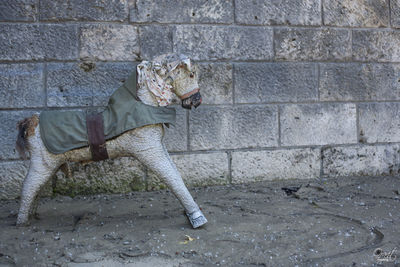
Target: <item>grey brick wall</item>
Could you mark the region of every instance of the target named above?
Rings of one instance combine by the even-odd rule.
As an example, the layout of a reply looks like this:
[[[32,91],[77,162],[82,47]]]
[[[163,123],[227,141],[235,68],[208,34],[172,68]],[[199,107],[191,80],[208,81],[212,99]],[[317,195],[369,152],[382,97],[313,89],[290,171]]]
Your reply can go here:
[[[166,138],[167,146],[186,183],[190,186],[237,183],[276,179],[310,178],[375,175],[400,175],[400,0],[287,0],[265,1],[225,0],[175,0],[161,1],[139,0],[72,1],[46,0],[12,0],[0,2],[0,159],[0,198],[17,198],[28,164],[15,153],[16,121],[45,109],[99,109],[106,104],[109,96],[124,80],[132,70],[132,63],[164,53],[179,52],[187,54],[198,62],[201,70],[200,83],[204,100],[201,107],[193,111],[184,111],[177,105],[177,124],[169,129]],[[126,192],[132,190],[152,190],[166,187],[162,182],[135,159],[124,158],[86,165],[70,164],[70,175],[58,172],[53,182],[46,187],[45,196],[57,193],[72,195],[105,192]]]

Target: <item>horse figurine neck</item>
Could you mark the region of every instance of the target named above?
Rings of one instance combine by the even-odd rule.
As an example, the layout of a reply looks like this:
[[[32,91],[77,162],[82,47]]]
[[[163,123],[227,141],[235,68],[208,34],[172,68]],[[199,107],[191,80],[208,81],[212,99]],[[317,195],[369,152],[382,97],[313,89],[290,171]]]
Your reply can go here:
[[[148,86],[144,84],[145,85],[138,85],[137,94],[138,97],[144,104],[152,106],[159,106],[158,102],[154,94],[149,90]]]

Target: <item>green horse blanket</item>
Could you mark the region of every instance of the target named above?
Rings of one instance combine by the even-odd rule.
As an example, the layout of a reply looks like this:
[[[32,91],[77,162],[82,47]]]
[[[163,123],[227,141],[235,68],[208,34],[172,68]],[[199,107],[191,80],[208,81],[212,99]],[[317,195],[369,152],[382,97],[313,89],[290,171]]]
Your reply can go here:
[[[137,88],[136,65],[135,70],[123,84],[112,95],[105,110],[101,113],[103,118],[104,126],[104,134],[106,140],[113,138],[129,130],[147,125],[162,123],[169,124],[175,124],[176,113],[174,108],[149,106],[139,101],[137,97]],[[60,154],[70,150],[82,147],[89,145],[86,124],[86,111],[41,111],[39,122],[41,137],[48,151],[55,154]]]

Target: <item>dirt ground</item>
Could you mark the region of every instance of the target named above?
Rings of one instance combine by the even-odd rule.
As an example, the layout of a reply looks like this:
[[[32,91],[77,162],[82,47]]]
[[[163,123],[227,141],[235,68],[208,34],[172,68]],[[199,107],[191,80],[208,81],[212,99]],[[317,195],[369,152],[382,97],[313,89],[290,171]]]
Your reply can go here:
[[[109,195],[81,196],[73,198],[59,196],[51,199],[41,199],[38,210],[39,218],[34,219],[29,227],[15,227],[18,200],[2,201],[0,209],[0,266],[197,266],[400,266],[400,177],[363,177],[338,179],[273,181],[244,185],[220,186],[190,189],[193,195],[210,222],[205,227],[193,230],[183,213],[183,209],[170,191],[136,192],[124,195]]]

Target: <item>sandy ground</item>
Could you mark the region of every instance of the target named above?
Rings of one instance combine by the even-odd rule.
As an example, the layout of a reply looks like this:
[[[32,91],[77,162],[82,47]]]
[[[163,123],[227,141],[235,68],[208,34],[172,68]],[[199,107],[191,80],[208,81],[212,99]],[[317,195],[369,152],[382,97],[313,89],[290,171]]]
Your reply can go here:
[[[2,201],[0,211],[0,266],[199,266],[390,266],[400,266],[400,177],[364,177],[354,178],[318,180],[294,180],[266,182],[247,185],[224,186],[190,189],[210,222],[204,227],[192,230],[179,203],[169,191],[147,192],[136,192],[125,195],[101,195],[70,198],[61,196],[40,201],[37,218],[27,227],[15,227],[18,201]],[[380,252],[381,258],[373,255]],[[386,252],[388,261],[383,261]]]

